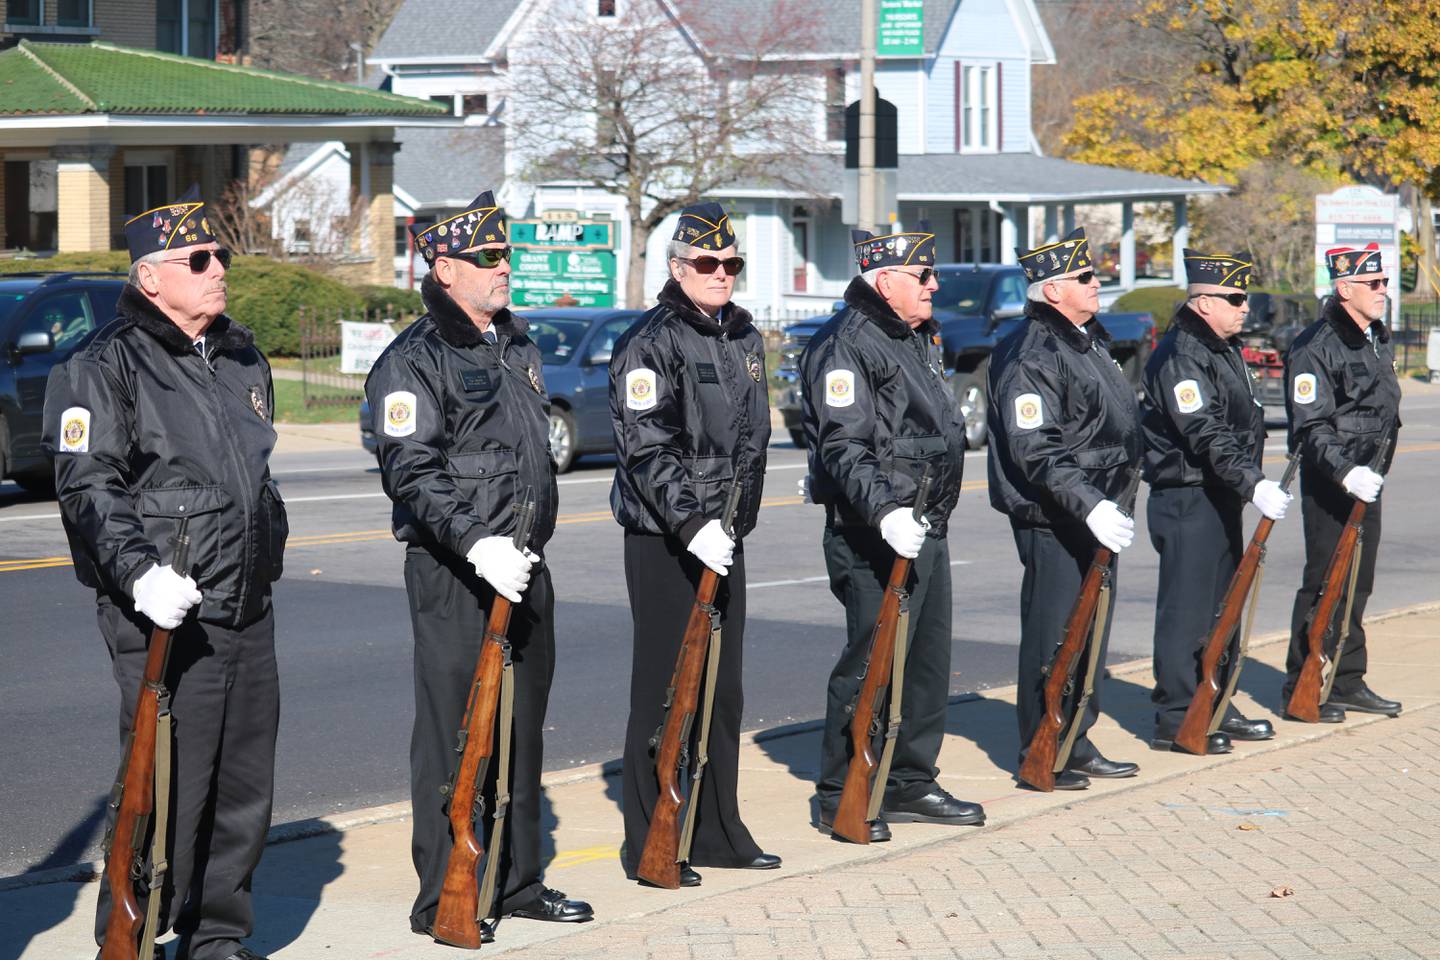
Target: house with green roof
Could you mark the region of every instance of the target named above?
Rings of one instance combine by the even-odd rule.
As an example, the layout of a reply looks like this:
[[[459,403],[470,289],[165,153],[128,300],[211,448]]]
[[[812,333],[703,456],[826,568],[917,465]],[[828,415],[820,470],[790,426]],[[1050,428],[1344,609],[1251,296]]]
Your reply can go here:
[[[120,227],[127,215],[149,209],[195,181],[214,203],[234,180],[251,177],[251,146],[333,141],[346,143],[350,158],[350,185],[362,215],[352,259],[358,280],[393,283],[394,207],[393,171],[397,129],[457,124],[446,109],[428,100],[160,50],[118,45],[95,37],[99,28],[56,33],[39,28],[63,26],[38,23],[26,37],[0,37],[13,42],[0,56],[0,249],[91,251],[122,247]],[[221,57],[219,26],[209,43],[186,48]],[[164,4],[150,0],[152,21]]]

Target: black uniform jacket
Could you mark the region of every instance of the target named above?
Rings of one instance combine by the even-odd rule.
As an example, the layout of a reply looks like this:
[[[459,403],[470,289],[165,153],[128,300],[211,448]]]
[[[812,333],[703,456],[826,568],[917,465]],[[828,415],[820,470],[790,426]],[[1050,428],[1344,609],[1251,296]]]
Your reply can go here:
[[[1305,329],[1294,341],[1286,359],[1286,389],[1290,450],[1301,449],[1303,464],[1339,484],[1353,467],[1372,466],[1382,438],[1395,436],[1401,424],[1399,413],[1400,394],[1390,333],[1382,321],[1371,323],[1372,339],[1349,316],[1336,298],[1327,299],[1320,319]],[[1380,472],[1385,473],[1394,454],[1393,446]]]
[[[420,290],[428,312],[404,331],[386,348],[368,375],[366,387],[381,464],[383,489],[393,502],[392,524],[396,540],[446,551],[462,559],[482,537],[514,535],[516,506],[528,490],[535,499],[536,513],[527,548],[539,552],[554,532],[558,492],[549,447],[549,402],[543,385],[541,352],[528,337],[525,318],[502,309],[491,321],[498,340],[492,345],[433,277],[427,275]]]
[[[48,378],[43,444],[55,463],[56,488],[78,578],[83,584],[129,600],[135,580],[153,564],[171,562],[174,548],[169,542],[182,518],[189,517],[189,573],[204,597],[197,616],[204,621],[231,626],[245,625],[263,612],[271,582],[279,577],[288,528],[283,504],[267,468],[275,441],[271,371],[248,329],[222,315],[207,328],[203,358],[189,337],[133,286],[126,285],[119,300],[116,319],[96,331]]]
[[[988,461],[989,490],[992,506],[1024,526],[1052,526],[1082,523],[1099,501],[1116,499],[1126,486],[1128,471],[1141,459],[1142,443],[1135,392],[1108,351],[1109,334],[1096,318],[1080,328],[1048,304],[1031,301],[1026,306],[1027,321],[999,344],[990,358],[988,423],[991,440]]]
[[[610,406],[618,463],[610,501],[616,520],[629,531],[673,535],[687,544],[707,521],[721,518],[732,477],[741,478],[742,494],[733,525],[737,539],[748,534],[755,526],[762,494],[770,424],[763,341],[748,312],[732,303],[725,306],[717,322],[694,307],[677,282],[667,281],[654,306],[616,342],[610,366]]]
[[[804,429],[808,451],[812,496],[839,524],[875,526],[894,509],[913,507],[919,481],[928,465],[936,471],[925,514],[931,525],[928,536],[944,539],[949,517],[957,501],[963,472],[964,432],[954,400],[943,376],[943,360],[933,319],[912,330],[869,283],[857,276],[845,291],[845,309],[825,324],[808,343],[800,359]]]
[[[1238,338],[1221,338],[1198,314],[1183,306],[1146,365],[1141,409],[1145,448],[1144,472],[1146,481],[1153,487],[1202,486],[1229,490],[1247,502],[1264,474],[1260,468],[1265,436],[1263,408],[1254,393],[1251,377],[1242,357]]]

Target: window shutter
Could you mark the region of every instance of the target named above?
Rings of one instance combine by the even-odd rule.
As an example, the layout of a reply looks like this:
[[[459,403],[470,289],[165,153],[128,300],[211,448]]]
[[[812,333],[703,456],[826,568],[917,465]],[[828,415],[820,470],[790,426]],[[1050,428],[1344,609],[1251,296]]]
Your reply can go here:
[[[957,59],[954,63],[954,149],[957,154],[962,152],[964,115],[963,110],[963,99],[964,95],[962,62]]]
[[[1004,122],[1005,115],[1003,103],[1003,62],[997,61],[996,66],[996,122],[997,126],[996,145],[996,152],[1003,152]]]

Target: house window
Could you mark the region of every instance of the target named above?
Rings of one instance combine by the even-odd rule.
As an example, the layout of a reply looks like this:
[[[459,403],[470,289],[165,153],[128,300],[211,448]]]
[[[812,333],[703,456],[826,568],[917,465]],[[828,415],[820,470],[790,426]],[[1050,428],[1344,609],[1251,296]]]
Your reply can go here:
[[[127,163],[124,168],[124,204],[127,218],[153,209],[167,202],[170,197],[168,186],[168,166],[163,163],[149,163],[137,164]]]
[[[157,49],[168,52],[206,59],[214,59],[216,46],[217,0],[156,0]]]
[[[483,116],[488,114],[488,94],[468,94],[462,96],[462,115],[467,116]]]
[[[394,256],[398,258],[404,258],[411,255],[411,236],[406,220],[397,218],[394,237]]]
[[[792,231],[793,249],[792,272],[792,293],[807,293],[811,253],[810,214],[807,208],[797,205],[792,211]]]
[[[61,26],[78,27],[91,27],[91,0],[58,0],[57,17],[57,24]]]
[[[841,141],[845,140],[846,75],[843,67],[838,67],[827,71],[825,79],[826,140]]]
[[[442,105],[453,114],[455,104],[453,95],[433,95],[428,98],[434,102]]]
[[[963,65],[959,87],[959,107],[960,149],[966,152],[995,152],[998,148],[998,110],[997,97],[998,71],[996,65]]]
[[[616,0],[597,0],[597,4],[596,9],[598,17],[609,18],[616,16]]]
[[[4,18],[8,22],[14,24],[39,25],[42,21],[42,0],[9,0],[8,9]]]
[[[309,253],[311,246],[312,236],[310,219],[298,218],[291,223],[291,249],[298,253]]]

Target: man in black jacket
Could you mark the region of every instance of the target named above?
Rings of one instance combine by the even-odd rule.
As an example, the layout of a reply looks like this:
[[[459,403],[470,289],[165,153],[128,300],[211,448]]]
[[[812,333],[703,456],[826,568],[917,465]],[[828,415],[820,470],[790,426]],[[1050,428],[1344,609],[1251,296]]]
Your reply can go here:
[[[1307,623],[1331,556],[1355,499],[1368,503],[1363,526],[1363,542],[1349,623],[1335,627],[1346,638],[1328,702],[1321,706],[1321,722],[1342,722],[1346,709],[1394,716],[1401,712],[1402,703],[1376,695],[1365,682],[1367,655],[1363,616],[1372,589],[1381,531],[1381,491],[1394,448],[1377,471],[1373,462],[1384,438],[1398,438],[1400,393],[1389,332],[1385,324],[1388,282],[1377,243],[1360,250],[1338,247],[1326,252],[1334,292],[1323,305],[1321,318],[1297,336],[1287,356],[1286,374],[1290,449],[1301,451],[1300,488],[1306,559],[1302,584],[1295,597],[1284,697],[1287,704],[1307,651]],[[1337,607],[1336,620],[1343,616],[1344,602]]]
[[[1142,426],[1146,444],[1144,472],[1151,489],[1147,507],[1150,540],[1161,557],[1154,640],[1154,749],[1170,750],[1197,688],[1201,654],[1220,603],[1244,551],[1242,512],[1247,501],[1272,520],[1283,518],[1290,497],[1262,473],[1265,420],[1237,339],[1248,311],[1247,294],[1253,263],[1250,254],[1206,254],[1184,250],[1188,295],[1145,369]],[[1231,739],[1262,740],[1275,736],[1269,721],[1249,721],[1231,704],[1219,729],[1209,737],[1208,753],[1230,753]],[[1239,648],[1238,635],[1231,649],[1232,665]]]
[[[133,265],[115,317],[52,373],[47,387],[43,443],[54,460],[57,492],[78,580],[96,591],[99,623],[121,692],[120,735],[124,743],[134,717],[151,629],[173,629],[167,679],[174,729],[169,853],[157,933],[172,927],[180,937],[180,957],[196,960],[258,960],[241,942],[254,931],[250,880],[262,851],[271,813],[278,696],[270,583],[279,577],[287,528],[284,508],[267,468],[274,442],[271,371],[248,330],[224,315],[229,252],[214,241],[205,204],[194,188],[181,199],[133,217],[123,227]],[[172,571],[172,539],[182,518],[189,518],[190,560],[185,574]],[[102,942],[112,898],[102,882],[95,939]],[[112,854],[125,857],[131,837],[116,837]],[[137,883],[137,902],[146,910],[149,889]]]
[[[1022,762],[1043,714],[1044,669],[1063,638],[1065,624],[1097,546],[1102,545],[1117,554],[1133,541],[1134,523],[1115,503],[1142,451],[1135,393],[1106,348],[1109,336],[1097,319],[1099,283],[1083,227],[1061,240],[1017,255],[1030,283],[1025,323],[998,345],[991,358],[989,376],[989,489],[992,506],[1009,516],[1024,574],[1020,599],[1022,628],[1019,658],[1017,702]],[[1098,684],[1086,706],[1066,768],[1055,775],[1055,789],[1085,789],[1091,777],[1114,778],[1134,776],[1138,765],[1105,759],[1086,735],[1098,716],[1100,695]],[[1097,671],[1102,668],[1109,635],[1109,618],[1103,626]],[[1112,569],[1112,591],[1118,586]]]
[[[845,291],[845,309],[824,325],[807,345],[800,363],[812,499],[827,509],[823,546],[832,593],[846,606],[846,643],[829,680],[817,795],[822,830],[832,825],[851,757],[850,714],[867,670],[873,631],[896,555],[911,559],[908,644],[902,688],[902,717],[879,818],[869,823],[872,842],[890,839],[889,822],[921,822],[959,825],[984,823],[982,806],[954,798],[936,782],[948,702],[951,655],[951,578],[946,525],[959,495],[964,453],[963,427],[946,384],[931,300],[936,288],[934,234],[921,232],[875,237],[864,231],[853,231],[854,254],[861,271]],[[934,469],[934,485],[920,523],[911,514],[925,469]]]
[[[413,812],[412,855],[421,886],[409,917],[413,932],[431,935],[452,840],[442,790],[457,765],[456,732],[461,726],[490,608],[498,594],[514,603],[509,631],[515,682],[512,760],[509,809],[501,849],[486,840],[486,857],[500,856],[495,915],[568,922],[591,920],[592,908],[542,884],[541,813],[542,731],[555,660],[553,583],[542,554],[555,526],[557,491],[548,443],[548,400],[541,377],[542,356],[526,334],[527,323],[509,311],[510,252],[503,210],[487,190],[457,214],[413,229],[416,246],[431,268],[420,289],[428,311],[389,345],[369,373],[365,387],[375,421],[384,490],[392,501],[395,538],[406,544],[405,577],[415,642],[414,673],[416,712],[410,750]],[[515,508],[527,495],[534,498],[535,517],[528,543],[514,546]],[[494,811],[499,763],[491,762],[483,792],[486,811]],[[475,824],[479,835],[496,821],[487,816]],[[481,934],[488,943],[494,933],[487,923]]]
[[[745,618],[745,537],[754,529],[762,495],[770,424],[763,341],[746,310],[730,302],[736,277],[744,266],[728,216],[717,202],[686,206],[667,250],[670,276],[652,308],[616,342],[610,366],[610,403],[618,463],[610,500],[615,517],[624,529],[624,566],[634,625],[629,715],[623,764],[624,870],[634,879],[659,791],[651,738],[663,722],[666,694],[702,571],[706,566],[722,576],[715,599],[722,623],[720,655],[713,698],[707,765],[702,779],[689,862],[682,864],[681,885],[696,886],[702,881],[694,866],[773,870],[781,858],[761,851],[741,819],[737,799],[739,734],[743,707],[741,681]],[[739,481],[742,492],[730,537],[720,521],[732,479]],[[701,722],[697,716],[689,756],[697,756]]]

